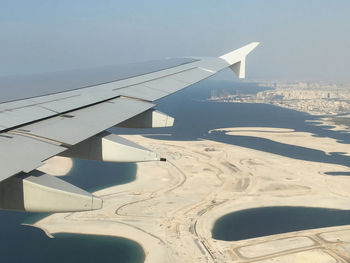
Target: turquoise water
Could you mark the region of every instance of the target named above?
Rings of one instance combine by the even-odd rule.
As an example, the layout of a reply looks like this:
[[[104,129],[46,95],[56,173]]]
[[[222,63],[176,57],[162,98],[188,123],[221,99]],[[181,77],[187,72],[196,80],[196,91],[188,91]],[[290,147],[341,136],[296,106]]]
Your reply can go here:
[[[234,241],[258,237],[296,231],[325,227],[346,225],[350,224],[350,211],[342,210],[319,208],[297,207],[261,207],[263,208],[258,208],[243,210],[228,214],[220,218],[216,221],[212,230],[213,238],[228,241]]]

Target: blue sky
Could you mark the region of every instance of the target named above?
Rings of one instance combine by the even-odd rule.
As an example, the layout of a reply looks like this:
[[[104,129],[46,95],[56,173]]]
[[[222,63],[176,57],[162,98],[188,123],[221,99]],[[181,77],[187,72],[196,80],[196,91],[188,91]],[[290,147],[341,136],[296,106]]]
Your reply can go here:
[[[0,76],[11,74],[22,74],[106,65],[148,60],[166,57],[193,56],[217,56],[253,41],[260,41],[262,45],[248,58],[247,79],[286,80],[315,80],[350,81],[350,55],[350,1],[346,0],[249,0],[241,1],[215,0],[140,1],[72,0],[68,1],[38,0],[27,1],[1,0],[0,8]],[[227,73],[222,73],[217,78],[228,78]]]

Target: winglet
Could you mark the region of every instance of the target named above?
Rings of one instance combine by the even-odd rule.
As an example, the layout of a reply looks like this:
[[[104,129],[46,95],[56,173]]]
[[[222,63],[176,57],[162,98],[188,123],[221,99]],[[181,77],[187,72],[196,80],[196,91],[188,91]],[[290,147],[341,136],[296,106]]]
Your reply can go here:
[[[230,67],[235,73],[239,78],[245,78],[245,60],[247,55],[256,47],[261,43],[258,42],[253,42],[249,44],[233,51],[223,55],[219,57],[224,60],[229,64],[230,64]]]

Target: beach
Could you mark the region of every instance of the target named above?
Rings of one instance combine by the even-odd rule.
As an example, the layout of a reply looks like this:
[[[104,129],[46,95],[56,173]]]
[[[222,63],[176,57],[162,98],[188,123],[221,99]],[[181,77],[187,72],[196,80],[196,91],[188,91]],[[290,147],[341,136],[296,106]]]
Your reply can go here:
[[[250,208],[274,206],[295,206],[318,207],[350,210],[350,179],[346,176],[333,176],[325,174],[331,172],[349,172],[349,167],[338,164],[318,162],[297,159],[244,147],[203,139],[191,141],[157,140],[137,135],[125,135],[124,137],[156,152],[162,157],[167,158],[167,162],[150,162],[137,164],[136,180],[130,183],[109,187],[93,193],[104,200],[104,206],[102,210],[88,212],[53,214],[36,222],[34,226],[43,229],[50,237],[58,233],[77,233],[118,236],[133,240],[143,247],[146,257],[145,262],[306,262],[343,262],[350,254],[346,252],[350,245],[350,226],[340,226],[294,232],[237,241],[223,241],[213,239],[211,230],[217,219],[229,213]],[[329,155],[333,152],[341,152],[345,157],[349,155],[348,145],[327,137],[316,137],[306,132],[297,132],[291,129],[253,127],[223,128],[210,132],[223,131],[227,136],[236,135],[252,136],[277,142],[315,149]],[[334,240],[335,235],[339,238]]]

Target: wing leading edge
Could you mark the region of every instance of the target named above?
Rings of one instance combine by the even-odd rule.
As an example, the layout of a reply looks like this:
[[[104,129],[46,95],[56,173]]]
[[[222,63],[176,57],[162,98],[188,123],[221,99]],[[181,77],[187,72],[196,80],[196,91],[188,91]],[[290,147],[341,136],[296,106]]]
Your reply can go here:
[[[115,125],[134,128],[168,127],[172,125],[173,119],[169,116],[154,110],[153,102],[211,76],[226,68],[231,68],[239,78],[245,78],[245,63],[246,57],[259,43],[255,42],[216,58],[201,58],[187,60],[185,64],[177,62],[173,67],[168,66],[143,74],[133,75],[127,78],[109,82],[104,82],[86,87],[79,87],[67,91],[8,102],[0,103],[0,208],[37,212],[55,212],[82,211],[96,209],[102,207],[102,200],[78,188],[68,185],[58,178],[53,179],[49,176],[35,171],[48,159],[58,154],[70,157],[113,162],[162,160],[157,155],[144,148],[117,136],[103,131]]]

